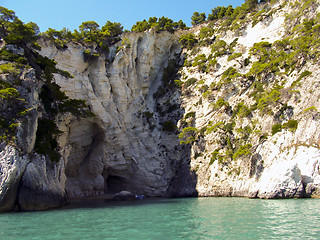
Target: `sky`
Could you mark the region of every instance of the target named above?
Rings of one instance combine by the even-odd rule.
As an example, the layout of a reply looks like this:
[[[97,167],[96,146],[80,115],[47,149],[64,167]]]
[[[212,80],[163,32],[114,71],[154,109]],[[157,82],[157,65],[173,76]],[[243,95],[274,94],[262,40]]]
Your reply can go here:
[[[124,28],[130,30],[133,25],[138,21],[152,17],[160,17],[164,16],[170,18],[175,21],[183,20],[189,26],[191,26],[191,17],[195,11],[200,12],[211,13],[211,10],[217,6],[226,6],[231,5],[234,7],[241,5],[246,0],[159,0],[155,1],[149,0],[0,0],[0,5],[11,10],[15,11],[17,17],[26,23],[31,22],[35,22],[40,28],[41,32],[45,31],[50,27],[59,30],[65,27],[72,31],[77,28],[83,22],[92,20],[103,26],[108,20],[112,22],[118,22],[122,24]]]

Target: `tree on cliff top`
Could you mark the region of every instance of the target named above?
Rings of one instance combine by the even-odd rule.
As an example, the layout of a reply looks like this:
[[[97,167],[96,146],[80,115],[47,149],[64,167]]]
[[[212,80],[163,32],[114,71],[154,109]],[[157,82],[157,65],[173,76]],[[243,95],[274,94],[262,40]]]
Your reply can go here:
[[[172,33],[177,29],[184,29],[186,28],[186,24],[181,20],[178,22],[174,22],[173,20],[163,16],[164,17],[159,18],[155,17],[150,17],[148,21],[144,19],[143,21],[138,21],[131,29],[132,32],[143,32],[149,29],[154,28],[158,33],[160,32],[167,31]]]
[[[99,24],[94,21],[87,21],[82,23],[79,27],[79,31],[75,29],[73,33],[69,30],[65,28],[60,31],[53,29],[49,28],[43,35],[53,41],[57,47],[63,48],[66,47],[66,42],[71,41],[82,43],[96,43],[101,49],[108,50],[108,46],[117,42],[120,40],[119,35],[123,33],[123,27],[120,23],[107,21],[107,23],[100,29]]]
[[[253,9],[257,5],[259,1],[257,0],[245,0],[245,4],[249,9]]]
[[[204,13],[194,12],[192,17],[191,18],[192,22],[191,22],[193,26],[198,25],[206,21],[206,14]]]
[[[6,8],[0,6],[0,37],[2,38],[8,35],[8,29],[10,25],[13,21],[17,19],[17,18],[14,11],[6,9]]]
[[[234,10],[232,6],[232,5],[227,6],[229,7],[223,7],[225,6],[221,7],[219,6],[211,10],[213,12],[210,14],[208,14],[208,20],[210,21],[220,19],[224,17],[225,16],[231,16],[231,14],[232,14]]]
[[[0,6],[0,38],[4,40],[7,43],[19,44],[32,43],[36,41],[39,34],[40,33],[39,28],[36,24],[32,22],[25,24],[19,19],[16,16],[14,11],[6,9],[6,8]]]

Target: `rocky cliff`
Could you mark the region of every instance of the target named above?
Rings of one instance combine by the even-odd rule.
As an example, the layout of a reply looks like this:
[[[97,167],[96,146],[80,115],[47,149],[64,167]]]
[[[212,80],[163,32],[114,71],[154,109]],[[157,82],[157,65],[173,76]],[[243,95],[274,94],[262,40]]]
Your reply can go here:
[[[23,210],[37,210],[60,206],[75,198],[84,198],[119,192],[125,190],[149,196],[239,196],[266,198],[278,198],[319,196],[320,183],[319,116],[319,100],[320,92],[318,78],[320,71],[317,55],[317,42],[319,18],[319,5],[315,0],[302,3],[281,1],[274,4],[260,4],[256,10],[233,22],[224,18],[183,31],[157,33],[154,29],[139,33],[123,33],[120,41],[110,47],[108,53],[96,54],[99,50],[96,45],[70,42],[63,48],[44,38],[38,43],[42,46],[39,55],[56,61],[57,70],[53,75],[53,81],[68,98],[73,106],[83,100],[92,114],[73,114],[74,110],[62,111],[70,102],[64,101],[58,113],[52,114],[53,102],[46,104],[45,99],[52,99],[52,92],[45,91],[48,84],[40,81],[36,65],[25,69],[12,79],[12,74],[2,71],[2,81],[13,85],[19,79],[19,91],[25,113],[15,128],[16,138],[2,142],[0,150],[0,208],[3,212],[17,207]],[[49,139],[53,153],[39,147],[39,143],[46,131],[53,132]],[[14,101],[6,95],[1,102],[2,111],[10,111],[9,101]],[[10,46],[11,51],[24,56],[23,50]]]
[[[306,29],[307,21],[316,22],[319,17],[319,5],[315,0],[299,3],[293,1],[277,3],[273,5],[260,5],[258,13],[249,15],[240,29],[222,31],[221,22],[212,26],[208,25],[194,31],[199,36],[209,29],[221,33],[208,35],[202,39],[203,46],[186,50],[187,58],[186,63],[181,72],[185,79],[184,83],[192,84],[183,90],[182,105],[186,112],[184,119],[179,122],[182,127],[182,140],[186,140],[190,134],[194,137],[191,142],[191,168],[197,172],[197,191],[200,196],[243,196],[265,198],[305,197],[319,194],[319,124],[318,120],[319,98],[318,78],[319,74],[319,63],[312,49],[318,44],[312,38],[316,39],[316,33]],[[260,21],[253,21],[258,17]]]
[[[85,100],[96,117],[88,119],[68,120],[63,119],[59,123],[59,129],[63,131],[58,140],[61,149],[66,149],[62,156],[66,163],[66,189],[70,197],[90,196],[111,191],[116,192],[124,189],[134,192],[154,196],[165,196],[175,168],[173,161],[179,162],[183,154],[174,148],[181,148],[177,136],[169,134],[162,130],[161,122],[154,113],[155,109],[153,94],[159,86],[163,70],[168,65],[168,60],[180,55],[181,49],[178,43],[179,36],[165,32],[158,34],[153,31],[142,33],[122,35],[131,46],[123,46],[116,52],[116,46],[110,50],[109,57],[97,57],[89,61],[84,59],[83,53],[87,48],[74,44],[68,45],[68,49],[61,51],[55,48],[52,43],[44,42],[40,53],[57,61],[57,67],[66,70],[73,75],[74,79],[67,79],[59,74],[55,78],[56,82],[69,97]],[[172,101],[179,103],[179,97],[174,95]]]

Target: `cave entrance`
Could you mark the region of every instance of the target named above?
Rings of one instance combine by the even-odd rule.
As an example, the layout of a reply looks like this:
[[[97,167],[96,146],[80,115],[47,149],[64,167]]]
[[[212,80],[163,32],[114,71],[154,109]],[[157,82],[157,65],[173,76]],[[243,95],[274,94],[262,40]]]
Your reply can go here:
[[[112,168],[112,167],[109,167],[105,168],[102,174],[104,179],[105,179],[105,188],[104,190],[105,194],[114,194],[125,190],[127,191],[131,191],[132,187],[128,180],[128,174],[130,174],[126,171],[118,171]]]
[[[104,193],[105,183],[104,177],[101,175],[104,168],[104,158],[105,147],[104,138],[105,134],[101,127],[97,123],[87,120],[82,120],[70,126],[69,144],[71,148],[68,158],[65,172],[66,176],[66,190],[70,198],[75,198],[100,195]]]
[[[106,181],[107,192],[110,193],[117,193],[124,190],[128,190],[127,188],[127,184],[124,178],[117,176],[109,176],[107,177],[105,183]]]

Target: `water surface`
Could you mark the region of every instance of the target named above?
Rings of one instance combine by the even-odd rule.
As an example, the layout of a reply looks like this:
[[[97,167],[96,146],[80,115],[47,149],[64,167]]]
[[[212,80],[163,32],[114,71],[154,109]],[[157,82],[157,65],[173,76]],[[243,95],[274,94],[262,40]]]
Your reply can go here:
[[[122,202],[103,201],[81,202],[74,203],[61,209],[39,212],[0,213],[0,239],[12,240],[33,239],[66,239],[71,240],[88,239],[320,239],[320,199],[263,200],[259,199],[233,198],[187,198],[183,199],[152,199],[138,201]]]

